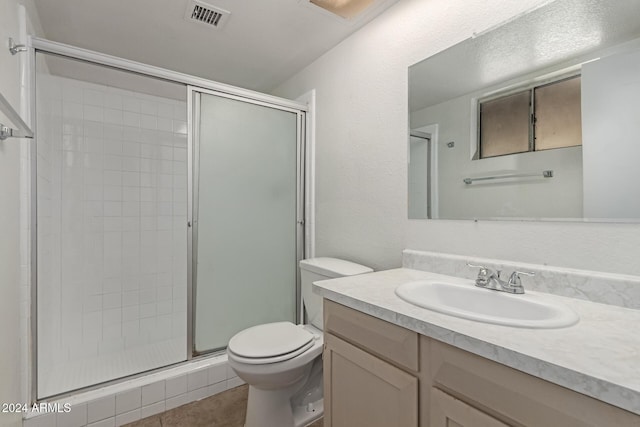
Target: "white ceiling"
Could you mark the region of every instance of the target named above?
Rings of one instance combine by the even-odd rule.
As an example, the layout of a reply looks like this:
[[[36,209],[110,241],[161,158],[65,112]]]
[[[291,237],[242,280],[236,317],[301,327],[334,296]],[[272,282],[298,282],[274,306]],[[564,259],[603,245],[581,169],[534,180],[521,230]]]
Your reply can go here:
[[[541,70],[550,71],[554,68],[561,68],[573,63],[583,62],[611,47],[640,37],[640,0],[557,0],[492,30],[465,41],[410,67],[409,74],[410,111],[414,111],[505,82]]]
[[[353,21],[345,21],[303,0],[204,0],[209,4],[232,12],[227,22],[220,30],[184,20],[187,0],[35,0],[36,5],[45,35],[48,39],[241,87],[264,92],[268,92],[309,64],[398,0],[377,0],[373,7]]]

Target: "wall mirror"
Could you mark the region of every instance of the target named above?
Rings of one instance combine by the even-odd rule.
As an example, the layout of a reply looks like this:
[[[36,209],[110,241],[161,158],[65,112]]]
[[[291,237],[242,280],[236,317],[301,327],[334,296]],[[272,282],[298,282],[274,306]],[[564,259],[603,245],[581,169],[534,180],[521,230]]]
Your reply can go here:
[[[473,37],[409,67],[409,145],[408,186],[410,219],[495,219],[636,222],[640,220],[640,15],[640,0],[556,0],[491,30]]]

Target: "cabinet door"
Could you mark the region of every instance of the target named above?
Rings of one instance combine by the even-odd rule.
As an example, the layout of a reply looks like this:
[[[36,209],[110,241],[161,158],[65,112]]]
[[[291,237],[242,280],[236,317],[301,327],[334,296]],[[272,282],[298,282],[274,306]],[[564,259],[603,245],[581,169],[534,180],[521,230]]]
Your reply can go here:
[[[325,427],[418,427],[418,382],[417,378],[370,354],[330,334],[325,334],[324,370],[325,392]]]
[[[508,427],[508,425],[500,421],[456,398],[436,388],[432,388],[431,393],[430,427]]]

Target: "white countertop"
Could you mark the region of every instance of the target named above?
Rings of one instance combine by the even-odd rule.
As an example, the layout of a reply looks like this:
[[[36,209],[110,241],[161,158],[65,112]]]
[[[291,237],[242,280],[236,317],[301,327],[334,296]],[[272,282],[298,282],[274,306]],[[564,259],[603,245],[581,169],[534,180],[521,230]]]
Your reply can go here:
[[[527,329],[495,325],[462,319],[415,306],[400,299],[394,292],[396,287],[408,281],[431,279],[445,279],[460,282],[469,280],[405,268],[399,268],[380,272],[315,282],[313,288],[315,292],[328,299],[435,339],[619,407],[640,415],[640,310],[631,309],[548,294],[536,293],[542,297],[565,304],[579,314],[580,320],[575,326],[559,329]]]

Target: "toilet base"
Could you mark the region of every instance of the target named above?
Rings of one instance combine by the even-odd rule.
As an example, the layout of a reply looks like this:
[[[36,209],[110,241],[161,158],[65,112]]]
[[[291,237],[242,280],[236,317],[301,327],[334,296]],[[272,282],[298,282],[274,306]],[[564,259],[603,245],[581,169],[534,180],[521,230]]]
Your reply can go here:
[[[324,412],[324,399],[322,398],[306,406],[298,406],[293,409],[294,425],[296,427],[305,427],[311,424],[323,416]]]
[[[299,381],[283,389],[276,390],[272,389],[261,389],[250,385],[249,389],[245,427],[306,427],[324,414],[322,379],[322,358],[318,357]]]
[[[250,386],[245,424],[245,427],[305,427],[321,417],[324,411],[323,399],[303,405],[292,408],[291,401],[291,394],[284,390],[281,392],[275,392],[272,390],[261,390]]]

